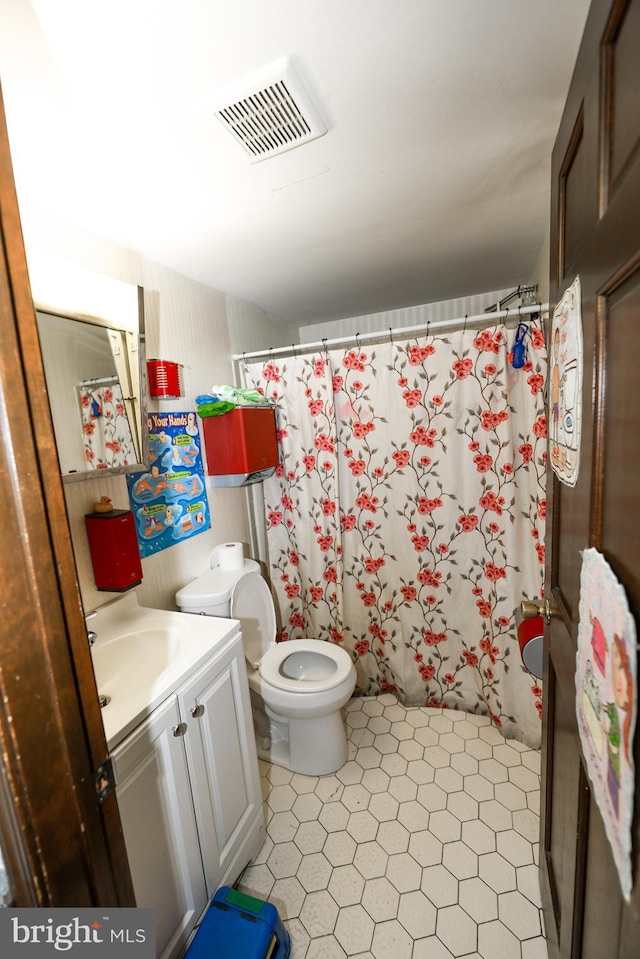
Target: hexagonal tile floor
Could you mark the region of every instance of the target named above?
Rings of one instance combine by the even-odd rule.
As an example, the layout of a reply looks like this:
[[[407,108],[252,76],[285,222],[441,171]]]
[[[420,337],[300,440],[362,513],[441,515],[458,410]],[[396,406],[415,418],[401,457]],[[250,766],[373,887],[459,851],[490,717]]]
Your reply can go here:
[[[389,695],[351,699],[344,712],[349,741],[348,763],[334,775],[310,778],[261,761],[268,837],[259,855],[242,877],[241,890],[274,903],[292,936],[292,959],[485,959],[547,959],[538,883],[539,752],[513,740],[506,740],[487,718],[452,710],[405,708]]]

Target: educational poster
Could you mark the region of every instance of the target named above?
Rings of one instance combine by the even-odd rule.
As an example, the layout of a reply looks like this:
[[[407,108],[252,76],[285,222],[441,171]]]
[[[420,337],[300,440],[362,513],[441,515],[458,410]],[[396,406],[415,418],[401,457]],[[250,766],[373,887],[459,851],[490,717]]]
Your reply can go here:
[[[633,744],[636,719],[636,676],[637,644],[635,623],[629,609],[626,594],[604,557],[595,548],[583,551],[576,674],[576,701],[578,725],[587,768],[619,873],[623,895],[629,900],[632,887],[631,858],[631,828],[634,804],[634,778]]]
[[[148,413],[150,468],[147,472],[127,475],[130,503],[135,518],[141,556],[146,557],[210,528],[209,508],[206,494],[197,420],[194,412]]]
[[[551,331],[549,361],[549,451],[552,468],[561,481],[570,486],[575,486],[578,474],[581,430],[581,408],[583,369],[583,350],[580,277],[566,290],[554,313]]]

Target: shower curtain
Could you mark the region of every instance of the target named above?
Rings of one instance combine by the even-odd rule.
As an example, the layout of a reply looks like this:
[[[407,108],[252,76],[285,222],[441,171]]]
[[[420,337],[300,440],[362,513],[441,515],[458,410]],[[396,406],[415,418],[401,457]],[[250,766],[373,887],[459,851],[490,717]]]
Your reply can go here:
[[[83,443],[87,468],[97,470],[134,464],[137,460],[129,423],[120,384],[116,381],[107,385],[90,385],[82,382],[78,387],[82,420]]]
[[[543,331],[538,321],[529,324],[527,361],[522,369],[512,368],[510,349],[516,334],[502,325],[481,332],[463,331],[350,348],[244,365],[245,380],[276,403],[281,463],[264,488],[270,573],[281,621],[280,640],[309,635],[343,645],[355,661],[361,695],[394,692],[403,703],[457,708],[489,715],[506,735],[539,745],[542,685],[521,664],[513,614],[521,599],[543,595],[546,431],[543,390],[546,362]]]

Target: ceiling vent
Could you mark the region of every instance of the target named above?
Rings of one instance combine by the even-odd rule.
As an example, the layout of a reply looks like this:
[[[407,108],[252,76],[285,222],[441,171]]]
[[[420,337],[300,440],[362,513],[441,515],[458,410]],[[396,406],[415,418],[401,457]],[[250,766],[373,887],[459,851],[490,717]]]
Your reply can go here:
[[[325,134],[327,130],[302,84],[289,58],[283,57],[242,81],[224,89],[215,99],[216,116],[250,156],[252,162],[258,162],[302,145]]]

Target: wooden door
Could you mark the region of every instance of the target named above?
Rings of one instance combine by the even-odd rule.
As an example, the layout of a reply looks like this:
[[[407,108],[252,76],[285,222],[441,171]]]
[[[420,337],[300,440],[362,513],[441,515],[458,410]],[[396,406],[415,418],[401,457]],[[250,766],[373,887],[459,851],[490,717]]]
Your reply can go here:
[[[0,94],[0,487],[2,491],[2,517],[0,649],[0,843],[10,879],[10,905],[23,906],[134,905],[133,895],[114,793],[99,805],[93,776],[107,755],[82,610],[47,398],[15,191],[2,99]]]
[[[640,955],[640,838],[637,794],[633,828],[634,886],[631,903],[625,903],[600,813],[585,768],[576,724],[575,667],[582,549],[595,546],[606,558],[625,589],[636,623],[640,607],[640,267],[640,4],[637,0],[593,0],[554,152],[552,165],[551,302],[556,304],[577,275],[581,280],[584,351],[583,424],[577,486],[563,485],[549,472],[549,522],[547,540],[546,595],[561,614],[550,623],[545,650],[545,700],[543,720],[543,811],[541,829],[541,881],[550,959],[627,959]],[[640,793],[640,755],[638,735],[635,742],[636,794]]]

